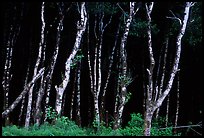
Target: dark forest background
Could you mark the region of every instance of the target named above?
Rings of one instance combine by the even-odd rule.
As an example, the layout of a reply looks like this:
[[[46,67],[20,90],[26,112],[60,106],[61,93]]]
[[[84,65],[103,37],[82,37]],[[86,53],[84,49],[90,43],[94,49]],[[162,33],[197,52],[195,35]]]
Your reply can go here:
[[[13,76],[10,82],[9,101],[9,106],[23,90],[28,64],[30,65],[30,70],[29,79],[31,79],[37,56],[39,47],[41,26],[40,14],[41,8],[41,2],[24,2],[24,12],[22,17],[18,14],[21,9],[21,2],[0,2],[1,15],[0,37],[1,65],[0,80],[2,83],[2,77],[4,69],[4,65],[6,58],[5,34],[9,32],[9,25],[13,23],[14,17],[18,17],[15,21],[20,23],[21,27],[20,31],[13,49],[11,72]],[[192,124],[196,124],[202,120],[203,98],[203,47],[201,43],[202,41],[202,23],[196,20],[197,19],[202,17],[201,12],[202,3],[198,2],[191,10],[197,9],[197,13],[191,13],[191,20],[195,20],[193,24],[188,24],[186,32],[182,41],[181,59],[179,64],[180,72],[180,104],[178,125],[186,125],[192,122]],[[138,36],[133,34],[128,36],[126,50],[127,48],[127,57],[128,67],[134,79],[132,83],[128,87],[128,89],[132,94],[131,98],[125,106],[123,114],[123,126],[125,126],[130,119],[130,114],[134,112],[139,113],[143,113],[143,68],[144,62],[148,60],[147,49],[147,42],[140,29]],[[67,58],[70,53],[75,41],[76,31],[76,21],[78,20],[76,8],[73,7],[66,15],[64,19],[64,29],[61,36],[61,41],[57,60],[53,75],[51,94],[50,106],[54,107],[55,103],[55,92],[54,85],[59,85],[62,80],[61,73],[64,72],[65,63]],[[90,82],[87,58],[87,49],[86,38],[87,32],[85,31],[82,41],[81,47],[84,57],[81,63],[81,108],[82,126],[87,126],[93,119],[94,114],[93,99],[90,90]],[[176,2],[155,2],[152,14],[152,19],[154,23],[159,31],[153,36],[153,49],[156,61],[159,57],[160,47],[164,41],[165,30],[169,28],[171,22],[165,18],[171,6],[177,8],[174,10],[179,12],[179,8]],[[46,39],[47,45],[46,51],[45,68],[50,62],[56,41],[56,23],[52,23],[57,15],[56,9],[52,7],[52,3],[46,2],[45,15],[46,28],[49,32]],[[104,32],[102,55],[102,72],[107,72],[108,62],[107,55],[109,54],[114,41],[114,36],[117,28],[121,13],[119,12],[114,15],[110,24]],[[108,87],[105,107],[113,117],[114,101],[114,95],[116,78],[112,72]],[[176,101],[176,77],[170,93],[169,123],[175,119]],[[74,72],[72,69],[70,81],[66,90],[66,101],[64,111],[63,110],[65,116],[69,116],[70,107],[71,91],[73,88]],[[18,124],[18,116],[20,112],[21,103],[19,104],[10,115],[10,119],[13,124]],[[94,16],[91,11],[89,11],[90,15],[89,24],[90,22],[90,30],[93,29],[94,21]],[[169,51],[174,51],[175,39],[173,36],[170,40]],[[161,108],[160,116],[165,116],[166,110],[166,99]],[[144,11],[140,9],[135,17],[145,18]],[[116,60],[114,59],[112,71],[113,72],[117,72]],[[1,99],[3,102],[3,89],[1,84]],[[90,38],[91,45],[94,45],[94,38]],[[89,107],[91,107],[91,114],[88,113]],[[14,5],[16,5],[17,9],[13,9]],[[192,38],[189,36],[196,36]],[[53,26],[49,26],[51,23]],[[190,42],[195,41],[195,43]]]

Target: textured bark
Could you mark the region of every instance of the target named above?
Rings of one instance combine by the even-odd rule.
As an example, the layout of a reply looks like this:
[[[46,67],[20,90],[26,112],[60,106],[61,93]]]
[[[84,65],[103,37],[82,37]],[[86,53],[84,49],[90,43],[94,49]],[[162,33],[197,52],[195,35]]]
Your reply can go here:
[[[167,98],[166,112],[165,123],[165,127],[169,126],[168,125],[168,121],[169,113],[169,107],[170,99],[170,95],[168,95]]]
[[[73,110],[74,106],[73,108],[74,104],[74,100],[76,89],[77,75],[78,71],[77,73],[77,69],[76,67],[74,71],[75,73],[73,84],[73,87],[71,95],[71,100],[70,113],[70,118],[72,121],[73,117]]]
[[[43,97],[45,92],[46,80],[44,76],[44,74],[41,78],[40,86],[39,90],[37,94],[37,98],[35,107],[34,122],[38,125],[40,125],[42,114],[41,104],[42,100]],[[43,33],[44,37],[43,35],[44,40],[42,41],[45,42],[41,44],[43,44],[42,51],[41,66],[39,67],[43,67],[44,66],[45,58],[46,42],[46,40],[47,32],[45,36],[45,30]],[[42,5],[43,16],[41,20],[42,20],[42,23],[45,29],[46,24],[44,20],[44,5]]]
[[[180,86],[180,70],[178,70],[177,73],[177,94],[176,105],[176,109],[175,118],[174,127],[177,127],[178,122],[179,110],[179,100]],[[176,129],[174,129],[175,134],[176,133]]]
[[[65,64],[65,70],[64,77],[62,82],[59,86],[55,86],[56,92],[56,97],[55,110],[57,111],[58,115],[61,115],[62,105],[62,98],[65,90],[68,84],[70,76],[70,68],[74,58],[80,46],[82,36],[86,28],[87,19],[87,15],[85,6],[85,2],[82,2],[80,12],[81,18],[78,22],[77,20],[77,29],[76,40],[74,46],[70,55]]]
[[[78,62],[77,73],[77,87],[76,94],[77,98],[76,111],[76,122],[78,126],[81,126],[81,114],[80,105],[81,105],[80,102],[81,99],[80,94],[80,90],[81,92],[80,87],[81,72],[81,61]]]
[[[11,69],[13,53],[13,48],[16,43],[17,38],[19,34],[21,27],[20,23],[18,21],[17,5],[15,5],[12,10],[14,10],[14,14],[15,14],[13,18],[12,17],[12,22],[9,29],[8,36],[7,40],[4,41],[7,41],[5,45],[6,45],[6,57],[5,61],[4,70],[2,81],[3,90],[4,94],[3,109],[4,111],[7,107],[8,109],[9,93],[10,82],[12,78]],[[24,3],[21,3],[22,5],[20,13],[20,20],[19,20],[20,22],[23,15],[23,7]],[[8,115],[5,119],[5,125],[9,125],[10,122],[9,117]],[[6,32],[5,32],[4,31],[5,38],[6,40]],[[5,17],[8,16],[10,15],[5,15]],[[6,31],[6,28],[5,30]]]
[[[127,39],[129,32],[130,25],[132,21],[133,16],[135,15],[139,8],[137,7],[135,10],[135,2],[130,2],[130,9],[129,14],[125,23],[125,29],[121,39],[120,50],[121,66],[121,75],[118,77],[123,77],[125,80],[127,77],[127,55],[125,47],[126,45]],[[117,127],[121,127],[120,126],[122,122],[122,115],[125,104],[126,97],[127,93],[127,85],[124,80],[120,81],[120,86],[121,90],[119,95],[120,95],[119,101],[118,114],[118,120],[116,121],[117,123]]]
[[[10,107],[5,110],[4,111],[2,114],[2,118],[4,118],[8,116],[10,112],[14,111],[13,110],[22,99],[29,90],[35,83],[44,73],[44,69],[45,70],[43,67],[42,69],[40,69],[38,73],[37,72],[36,76],[34,76],[32,80],[25,86],[27,87],[24,87],[24,89],[21,93],[12,104],[13,105],[8,106]]]
[[[186,28],[188,19],[189,17],[189,13],[190,7],[191,7],[193,2],[186,2],[185,5],[184,15],[184,19],[182,21],[181,28],[177,37],[176,42],[176,55],[174,59],[173,66],[170,72],[170,76],[168,80],[167,86],[166,86],[164,91],[161,95],[157,101],[156,105],[155,109],[156,108],[160,107],[162,103],[165,98],[169,93],[172,87],[173,82],[176,72],[177,72],[180,58],[181,50],[181,40],[183,36],[185,33]]]
[[[111,54],[109,57],[109,59],[110,63],[109,63],[107,76],[105,80],[105,85],[103,89],[103,91],[101,91],[101,96],[102,94],[101,99],[101,108],[100,106],[101,113],[104,113],[105,111],[105,96],[107,89],[107,88],[111,74],[111,70],[113,62],[114,55],[118,39],[120,29],[121,23],[120,21],[119,23],[115,37],[115,40],[114,45],[112,49]],[[103,117],[102,115],[102,119],[103,121]]]
[[[18,121],[19,125],[20,125],[23,113],[24,109],[25,97],[26,96],[23,96],[21,106],[19,117]],[[28,82],[29,71],[30,65],[28,65],[27,70],[26,76],[24,84],[24,88],[25,88]]]
[[[42,52],[44,41],[44,31],[45,27],[44,16],[44,3],[46,2],[42,2],[41,9],[41,19],[42,23],[41,32],[41,40],[39,46],[39,50],[37,59],[34,70],[33,77],[37,75],[35,74],[37,74],[40,63],[42,56]],[[28,128],[30,124],[30,116],[32,105],[33,98],[32,100],[33,95],[33,91],[34,85],[32,85],[29,91],[28,96],[28,101],[27,110],[25,123],[25,127]]]
[[[52,81],[52,77],[56,62],[58,55],[59,49],[61,38],[61,32],[63,31],[63,27],[64,15],[61,9],[60,4],[58,7],[59,12],[59,16],[61,17],[58,23],[57,29],[56,42],[56,43],[53,55],[51,61],[49,70],[46,77],[46,83],[47,87],[46,94],[46,98],[45,105],[46,103],[45,109],[46,107],[45,111],[45,114],[47,114],[47,110],[46,109],[48,108],[49,104],[49,99],[51,88]],[[45,118],[44,120],[45,122],[47,118]],[[67,12],[69,9],[68,7],[68,9]]]
[[[155,111],[155,110],[161,106],[164,100],[169,93],[172,87],[173,81],[176,73],[178,69],[179,59],[180,61],[181,47],[181,40],[184,34],[186,29],[187,23],[189,17],[189,13],[190,7],[194,4],[191,2],[186,2],[185,5],[184,13],[184,17],[182,21],[181,22],[180,30],[177,37],[176,42],[176,52],[172,68],[170,72],[170,76],[167,82],[167,84],[165,88],[161,94],[156,101],[152,101],[152,95],[147,92],[146,106],[146,110],[144,122],[144,127],[145,125],[144,131],[144,135],[146,136],[150,136],[150,134],[151,124],[149,124],[150,120],[150,117],[152,120],[152,116],[151,116]],[[151,12],[152,7],[150,4],[149,8],[146,3],[147,16],[149,12],[150,14]],[[149,81],[151,79],[150,74],[151,76],[151,70],[148,69],[149,79],[148,77]],[[151,83],[149,83],[148,90],[150,93],[151,91]],[[147,18],[148,20],[149,22],[151,18]],[[150,55],[151,57],[151,54],[149,51]],[[151,58],[150,57],[150,60],[151,62]],[[148,50],[150,51],[150,49]],[[151,36],[151,33],[150,34]]]
[[[165,48],[163,62],[162,71],[161,69],[162,75],[160,81],[160,85],[157,87],[159,87],[157,93],[155,95],[155,102],[161,94],[162,93],[164,81],[166,69],[166,63],[168,48],[169,42],[169,38],[167,35],[166,40]],[[160,108],[157,108],[156,111],[156,116],[155,114],[156,120],[158,118],[159,114],[159,112]]]
[[[148,45],[149,59],[150,65],[149,63],[149,68],[147,68],[148,76],[148,81],[146,97],[146,101],[144,119],[144,135],[146,136],[150,136],[151,125],[152,117],[152,116],[154,112],[152,103],[153,101],[152,95],[153,93],[153,71],[155,63],[154,57],[153,54],[152,47],[151,30],[151,15],[150,17],[153,8],[154,2],[150,2],[149,5],[146,3],[145,3],[147,15],[148,27],[147,25]]]

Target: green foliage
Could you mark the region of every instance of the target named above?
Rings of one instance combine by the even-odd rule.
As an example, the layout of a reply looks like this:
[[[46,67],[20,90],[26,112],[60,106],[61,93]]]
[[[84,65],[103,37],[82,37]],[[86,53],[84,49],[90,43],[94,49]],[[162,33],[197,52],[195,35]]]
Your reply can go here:
[[[129,101],[132,95],[132,93],[130,92],[128,92],[125,99],[125,104]]]
[[[70,64],[71,68],[75,68],[76,67],[78,62],[82,60],[83,57],[84,59],[84,56],[81,50],[82,49],[79,49],[71,64],[71,66]]]
[[[23,127],[17,127],[16,125],[10,126],[2,127],[2,136],[142,136],[143,134],[143,127],[144,121],[142,115],[139,113],[135,114],[135,113],[131,114],[131,119],[128,123],[128,125],[124,128],[120,128],[116,130],[113,130],[113,122],[109,124],[108,128],[103,121],[100,124],[100,129],[97,131],[95,131],[96,126],[96,122],[94,120],[93,125],[94,126],[87,128],[82,128],[76,125],[74,121],[69,120],[69,118],[64,116],[60,117],[56,116],[56,112],[50,107],[48,109],[47,117],[50,119],[55,119],[55,123],[49,124],[51,123],[46,122],[40,126],[34,125],[30,127],[27,129]],[[171,127],[160,129],[160,125],[164,123],[165,119],[161,118],[156,121],[154,120],[152,124],[151,132],[151,136],[178,136],[181,134],[173,134],[172,129],[172,127]]]
[[[46,110],[46,118],[52,120],[58,117],[57,113],[56,112],[52,107],[48,107]]]
[[[129,35],[131,36],[142,37],[146,37],[147,35],[147,29],[148,25],[146,19],[145,21],[140,19],[141,18],[133,18],[130,28],[130,30]],[[159,31],[159,29],[156,24],[152,21],[151,26],[152,35],[157,35]]]
[[[118,12],[119,10],[117,6],[116,7],[115,3],[111,2],[89,2],[88,5],[88,12],[91,14],[95,14],[99,13],[104,12],[104,14],[108,15],[110,14],[114,14]]]
[[[122,84],[123,83],[127,86],[133,81],[132,77],[129,75],[127,76],[119,76],[118,80],[119,78],[119,83]]]
[[[123,129],[120,128],[120,131],[122,135],[129,136],[142,136],[143,134],[143,127],[144,121],[142,115],[139,113],[135,114],[134,112],[132,115],[131,113],[131,120],[129,121],[127,126]],[[160,118],[160,119],[156,121],[154,120],[153,119],[151,131],[151,136],[177,136],[181,134],[173,134],[173,129],[174,128],[170,127],[163,129],[159,129],[161,124],[164,124],[165,122],[165,118]]]

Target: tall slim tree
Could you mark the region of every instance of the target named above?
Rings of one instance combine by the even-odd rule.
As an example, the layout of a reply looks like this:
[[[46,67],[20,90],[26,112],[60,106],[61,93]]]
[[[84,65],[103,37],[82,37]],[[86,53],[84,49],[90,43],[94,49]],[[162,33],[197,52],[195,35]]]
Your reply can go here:
[[[41,39],[39,45],[39,50],[36,62],[34,69],[33,77],[35,77],[39,69],[38,70],[41,61],[42,55],[42,50],[44,46],[43,47],[44,43],[44,37],[45,31],[44,33],[45,27],[44,14],[44,10],[45,2],[42,2],[41,9],[41,19],[42,23],[41,30]],[[28,96],[28,102],[26,116],[25,123],[25,127],[28,128],[30,124],[30,117],[32,109],[33,95],[33,91],[34,85],[32,85],[29,91]]]
[[[179,18],[175,16],[173,17],[169,17],[169,18],[178,20],[180,24],[180,26],[177,38],[176,39],[176,50],[172,68],[171,68],[165,89],[163,89],[162,93],[155,102],[152,97],[153,91],[153,79],[152,81],[153,75],[153,71],[155,62],[154,60],[152,48],[151,31],[151,15],[150,17],[153,8],[154,2],[150,2],[149,4],[145,3],[147,16],[148,25],[147,29],[148,39],[148,44],[150,63],[148,70],[147,68],[148,76],[147,94],[146,97],[146,110],[144,116],[144,135],[146,136],[150,136],[151,125],[153,113],[155,112],[155,110],[161,106],[164,100],[169,93],[172,87],[173,82],[176,72],[177,72],[180,58],[181,50],[181,40],[185,32],[189,16],[189,12],[190,8],[195,4],[192,2],[185,2],[184,7],[184,11],[183,13],[184,17],[183,19],[179,19]]]
[[[21,8],[20,13],[20,20],[18,20],[19,13],[18,12],[18,4],[14,3],[14,7],[11,3],[13,9],[8,9],[10,10],[14,10],[14,14],[12,19],[12,23],[9,23],[10,25],[9,31],[7,36],[8,36],[5,44],[6,46],[6,57],[5,61],[4,70],[3,76],[2,83],[4,94],[4,98],[3,109],[6,110],[4,109],[8,108],[9,100],[9,94],[10,82],[12,78],[11,68],[12,64],[13,51],[14,47],[15,44],[21,28],[21,23],[20,23],[23,16],[23,7],[24,3],[20,3],[22,7],[19,8]],[[10,122],[9,117],[8,115],[5,119],[5,125],[8,125]],[[5,16],[6,16],[10,16],[6,14]],[[4,34],[6,33],[5,31]],[[8,17],[4,17],[6,18]],[[6,32],[6,29],[5,30]]]
[[[87,19],[87,15],[86,11],[85,2],[81,2],[80,11],[80,20],[77,21],[77,31],[75,43],[71,53],[67,59],[67,60],[65,64],[65,70],[64,77],[62,82],[59,86],[55,86],[56,92],[56,97],[55,110],[57,111],[58,115],[61,115],[62,105],[62,100],[64,93],[66,87],[67,87],[70,77],[70,68],[74,58],[80,46],[82,37],[84,32],[86,28]]]
[[[130,25],[134,16],[139,9],[137,6],[135,10],[135,2],[130,2],[129,9],[130,10],[127,18],[125,22],[125,27],[121,40],[120,46],[120,50],[119,54],[121,59],[120,58],[121,62],[119,63],[121,63],[119,67],[121,72],[118,73],[120,74],[118,80],[119,78],[119,88],[120,86],[119,97],[120,97],[119,99],[118,112],[117,110],[118,116],[116,122],[117,123],[116,128],[119,128],[122,122],[122,116],[125,104],[126,103],[127,87],[129,83],[129,79],[130,79],[128,75],[127,68],[127,56],[126,47],[127,39],[130,27]]]

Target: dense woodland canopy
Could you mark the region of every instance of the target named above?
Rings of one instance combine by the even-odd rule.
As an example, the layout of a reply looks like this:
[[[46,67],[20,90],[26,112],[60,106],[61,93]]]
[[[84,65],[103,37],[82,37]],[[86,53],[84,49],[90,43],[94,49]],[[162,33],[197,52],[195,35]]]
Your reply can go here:
[[[66,116],[75,121],[80,126],[90,126],[95,119],[98,130],[103,121],[107,124],[113,121],[115,129],[125,126],[130,119],[130,113],[141,113],[144,118],[144,135],[150,135],[151,120],[160,117],[166,117],[166,122],[171,123],[175,126],[180,126],[192,124],[199,124],[202,120],[203,81],[202,34],[202,2],[167,2],[1,2],[1,19],[2,23],[1,27],[1,78],[2,112],[2,126],[13,124],[28,127],[33,124],[42,124],[46,119],[46,113],[50,106],[56,111],[59,116]]]

